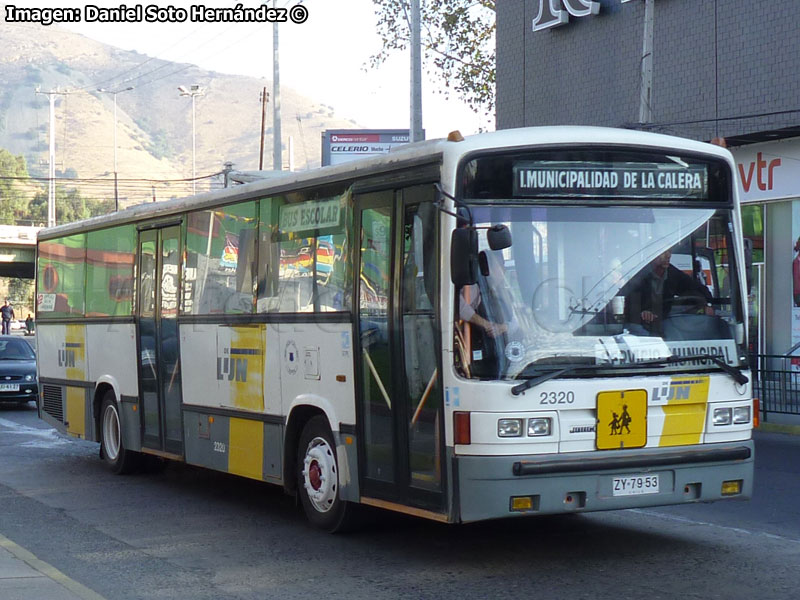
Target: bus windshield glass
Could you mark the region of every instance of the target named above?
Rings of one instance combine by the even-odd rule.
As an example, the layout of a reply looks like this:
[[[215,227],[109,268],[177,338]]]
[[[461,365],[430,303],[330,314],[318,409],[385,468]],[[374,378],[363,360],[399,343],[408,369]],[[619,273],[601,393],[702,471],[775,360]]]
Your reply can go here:
[[[707,201],[681,202],[649,206],[612,204],[580,205],[567,201],[523,204],[518,198],[490,200],[484,196],[479,203],[470,202],[473,221],[477,229],[503,223],[511,231],[512,245],[504,250],[489,250],[485,235],[479,235],[479,272],[476,284],[460,287],[456,299],[458,363],[464,375],[484,379],[512,379],[540,374],[544,370],[579,364],[617,370],[648,361],[684,355],[688,361],[666,364],[658,369],[687,371],[715,368],[713,361],[690,359],[695,355],[715,354],[731,366],[742,366],[744,334],[742,303],[734,255],[732,212],[729,208],[716,208]]]

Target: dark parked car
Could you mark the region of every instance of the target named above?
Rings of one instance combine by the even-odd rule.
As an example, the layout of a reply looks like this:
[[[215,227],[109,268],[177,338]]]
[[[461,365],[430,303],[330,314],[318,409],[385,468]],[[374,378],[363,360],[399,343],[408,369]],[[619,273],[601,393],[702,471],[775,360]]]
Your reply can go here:
[[[16,336],[0,336],[0,403],[12,402],[21,403],[38,400],[38,386],[36,372],[36,356],[30,344],[23,339]]]

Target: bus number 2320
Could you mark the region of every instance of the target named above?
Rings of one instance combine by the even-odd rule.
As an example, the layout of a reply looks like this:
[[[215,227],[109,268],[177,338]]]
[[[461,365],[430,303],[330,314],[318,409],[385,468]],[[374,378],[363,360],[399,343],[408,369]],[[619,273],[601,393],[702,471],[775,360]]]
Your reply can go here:
[[[559,391],[557,392],[554,391],[550,392],[540,392],[540,405],[571,404],[575,402],[575,394],[571,391]]]

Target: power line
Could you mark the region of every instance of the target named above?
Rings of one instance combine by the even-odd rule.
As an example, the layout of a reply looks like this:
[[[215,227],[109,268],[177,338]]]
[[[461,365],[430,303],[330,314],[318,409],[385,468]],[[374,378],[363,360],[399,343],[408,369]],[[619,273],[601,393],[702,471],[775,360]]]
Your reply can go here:
[[[119,178],[118,182],[136,182],[159,183],[167,183],[200,181],[223,175],[223,171],[217,172],[192,178],[168,179],[129,178]],[[57,182],[113,182],[113,179],[97,178],[71,178],[65,177],[59,178],[53,178]],[[51,178],[32,176],[28,177],[10,176],[0,176],[0,180],[12,180],[49,182]]]

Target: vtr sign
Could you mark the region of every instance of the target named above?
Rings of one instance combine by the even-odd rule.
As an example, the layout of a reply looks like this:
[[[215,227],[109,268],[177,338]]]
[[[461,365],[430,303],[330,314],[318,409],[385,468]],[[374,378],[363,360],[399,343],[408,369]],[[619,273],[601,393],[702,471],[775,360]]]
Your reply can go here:
[[[600,2],[589,0],[538,0],[539,8],[538,16],[533,20],[533,31],[537,31],[549,28],[560,26],[568,23],[570,15],[574,17],[581,17],[598,14],[600,9]],[[621,0],[622,4],[632,0]]]
[[[539,11],[538,15],[533,22],[533,31],[535,31],[563,25],[568,23],[570,14],[574,17],[582,17],[590,15],[598,14],[600,6],[599,2],[588,0],[539,0]]]

